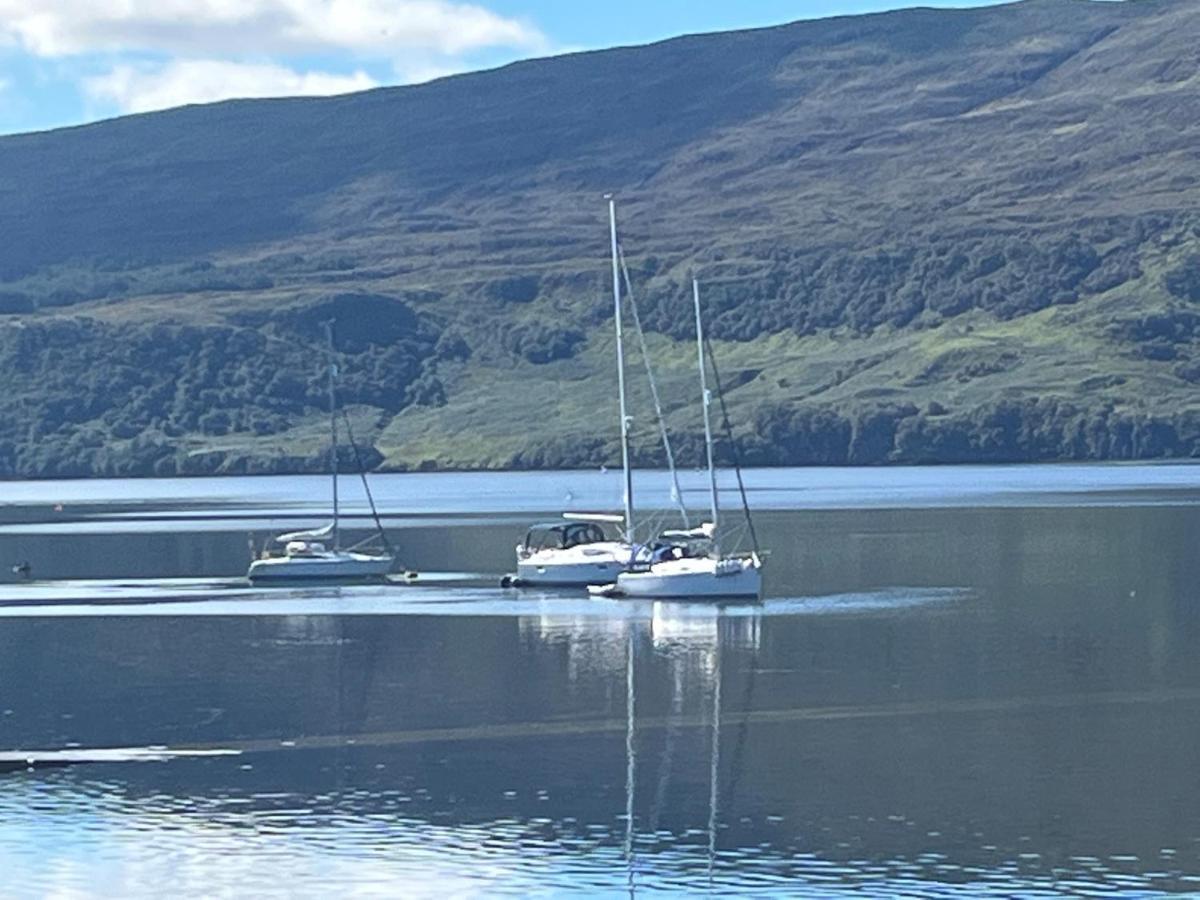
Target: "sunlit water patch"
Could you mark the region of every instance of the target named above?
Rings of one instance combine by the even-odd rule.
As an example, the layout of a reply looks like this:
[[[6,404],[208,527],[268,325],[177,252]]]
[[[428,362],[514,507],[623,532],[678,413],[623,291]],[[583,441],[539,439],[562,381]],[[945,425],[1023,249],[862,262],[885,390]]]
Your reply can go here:
[[[338,894],[433,897],[492,895],[534,896],[655,894],[670,891],[766,896],[931,898],[1133,896],[1195,888],[1196,880],[1168,862],[1161,871],[1139,874],[1130,860],[1096,859],[1067,868],[1035,855],[989,844],[984,834],[958,853],[971,861],[951,864],[937,833],[923,838],[926,850],[886,856],[814,851],[809,836],[821,823],[781,817],[761,824],[758,843],[739,844],[736,828],[718,820],[715,827],[661,827],[650,833],[642,816],[630,839],[620,812],[580,819],[549,808],[544,815],[463,815],[450,795],[407,783],[395,789],[366,792],[349,786],[322,791],[273,791],[238,782],[234,766],[219,791],[185,796],[129,791],[117,770],[85,778],[72,774],[10,777],[0,798],[0,860],[5,864],[5,882],[29,896],[145,895],[169,884],[174,895],[307,896]],[[873,826],[844,819],[824,828],[848,847],[859,842]]]
[[[661,618],[664,612],[677,619],[705,621],[718,615],[726,617],[814,616],[893,613],[941,606],[968,599],[972,592],[963,588],[894,588],[832,596],[771,598],[761,603],[665,602],[618,600],[588,597],[579,592],[514,590],[482,585],[449,586],[456,582],[485,579],[463,573],[422,574],[417,583],[331,587],[253,587],[240,580],[172,579],[83,580],[0,586],[0,617],[81,616],[248,616],[408,615],[595,618],[636,619]]]

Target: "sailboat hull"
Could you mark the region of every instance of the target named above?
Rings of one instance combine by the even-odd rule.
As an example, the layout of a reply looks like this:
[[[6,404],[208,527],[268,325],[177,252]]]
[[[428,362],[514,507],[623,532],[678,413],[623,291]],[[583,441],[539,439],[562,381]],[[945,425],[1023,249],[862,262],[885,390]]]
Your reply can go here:
[[[256,560],[250,566],[248,577],[253,583],[351,583],[383,580],[391,571],[394,565],[394,557],[347,552],[326,552],[302,556],[288,556]]]
[[[758,560],[751,558],[712,559],[708,558],[688,558],[657,563],[644,570],[619,573],[614,583],[589,587],[592,593],[608,596],[655,599],[760,599],[762,591],[762,573]]]

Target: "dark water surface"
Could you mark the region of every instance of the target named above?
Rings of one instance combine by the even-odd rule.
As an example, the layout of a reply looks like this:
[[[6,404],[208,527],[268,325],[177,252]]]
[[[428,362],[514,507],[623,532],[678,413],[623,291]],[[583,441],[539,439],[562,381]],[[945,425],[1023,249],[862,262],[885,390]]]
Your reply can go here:
[[[755,471],[749,481],[761,540],[770,550],[765,604],[727,607],[594,601],[575,593],[513,592],[494,586],[533,511],[614,507],[619,484],[612,474],[390,476],[372,481],[406,563],[424,573],[414,584],[334,589],[251,589],[241,581],[250,549],[274,528],[319,521],[328,483],[320,479],[245,479],[0,485],[0,751],[20,751],[0,773],[0,896],[172,895],[426,895],[702,892],[828,896],[1135,895],[1200,889],[1200,467],[1071,466],[954,469]],[[638,486],[653,505],[668,503],[653,473]],[[8,567],[28,559],[36,580],[18,585]]]

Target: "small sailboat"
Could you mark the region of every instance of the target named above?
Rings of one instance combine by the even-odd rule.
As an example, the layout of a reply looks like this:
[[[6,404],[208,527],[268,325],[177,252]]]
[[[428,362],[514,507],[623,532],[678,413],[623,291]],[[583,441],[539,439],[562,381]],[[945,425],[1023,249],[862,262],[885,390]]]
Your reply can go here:
[[[340,542],[338,475],[338,435],[336,389],[337,366],[334,360],[333,322],[326,325],[330,357],[329,372],[332,490],[332,522],[319,529],[291,532],[276,536],[273,542],[279,549],[251,562],[248,573],[249,581],[256,583],[270,582],[297,583],[321,582],[348,583],[383,580],[393,569],[396,559],[380,523],[364,472],[360,472],[375,521],[379,540],[383,547],[383,553],[361,550],[373,537],[348,549],[341,549]]]
[[[659,543],[648,551],[649,561],[619,573],[613,583],[589,585],[589,591],[599,596],[666,599],[743,598],[760,599],[762,589],[762,563],[757,551],[741,555],[723,555],[718,538],[719,507],[710,413],[711,395],[708,391],[698,281],[692,281],[697,334],[698,356],[707,459],[710,487],[711,521],[692,529],[664,532]]]
[[[619,247],[617,237],[615,200],[609,196],[609,207],[620,424],[623,477],[623,516],[600,514],[564,514],[565,522],[538,524],[530,529],[524,542],[516,547],[517,565],[516,579],[507,576],[501,584],[523,586],[571,586],[582,587],[600,582],[608,582],[630,567],[639,551],[634,539],[632,472],[630,467],[629,434],[630,421],[626,409],[626,399]],[[614,539],[602,528],[606,524],[620,524],[621,535]]]

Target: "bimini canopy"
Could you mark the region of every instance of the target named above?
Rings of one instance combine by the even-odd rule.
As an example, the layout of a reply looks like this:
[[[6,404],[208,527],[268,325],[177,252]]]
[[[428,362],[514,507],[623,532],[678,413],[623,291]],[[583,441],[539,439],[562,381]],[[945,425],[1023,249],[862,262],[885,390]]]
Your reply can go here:
[[[333,535],[334,524],[332,522],[321,528],[314,530],[293,532],[279,535],[274,538],[275,543],[286,544],[292,542],[318,542],[326,540]]]
[[[525,544],[527,550],[550,548],[565,549],[581,545],[607,541],[608,538],[600,526],[591,522],[570,522],[568,523],[545,523],[532,526],[527,533]]]

